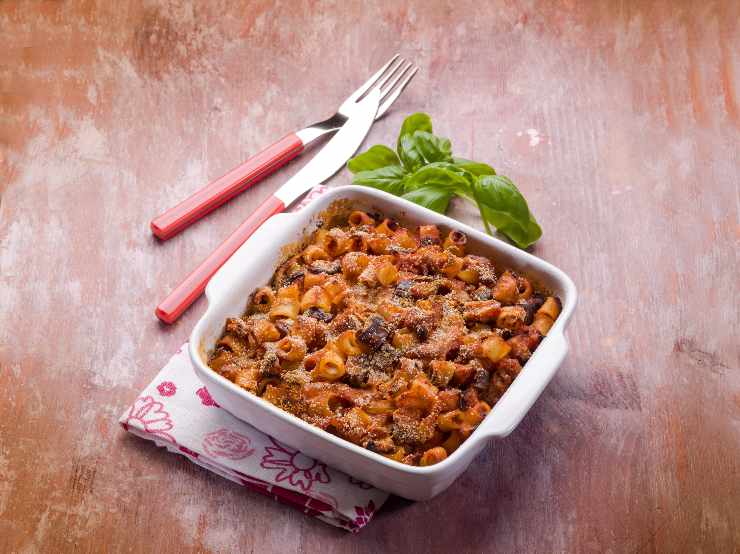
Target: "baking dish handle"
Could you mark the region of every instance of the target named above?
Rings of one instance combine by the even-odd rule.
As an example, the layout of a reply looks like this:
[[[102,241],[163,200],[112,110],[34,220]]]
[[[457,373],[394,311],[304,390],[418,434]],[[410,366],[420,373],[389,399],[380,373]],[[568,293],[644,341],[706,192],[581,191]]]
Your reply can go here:
[[[512,432],[521,421],[553,377],[568,352],[568,343],[561,329],[551,331],[551,332],[537,349],[526,365],[524,369],[512,384],[501,399],[497,402],[492,411],[482,424],[481,429],[483,435],[490,438],[503,438]],[[532,394],[533,388],[537,394]]]

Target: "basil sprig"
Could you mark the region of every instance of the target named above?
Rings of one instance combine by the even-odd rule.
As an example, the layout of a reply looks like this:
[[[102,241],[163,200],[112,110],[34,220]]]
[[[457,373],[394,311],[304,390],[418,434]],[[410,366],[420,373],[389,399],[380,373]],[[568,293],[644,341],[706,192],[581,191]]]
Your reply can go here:
[[[542,232],[521,193],[509,178],[496,174],[495,170],[487,164],[452,156],[451,141],[433,134],[431,119],[426,113],[415,113],[406,118],[402,125],[395,150],[383,145],[376,145],[348,161],[348,168],[353,174],[353,183],[379,189],[401,197],[440,213],[445,213],[453,197],[460,197],[477,205],[487,232],[492,235],[492,227],[507,237],[520,248],[525,248],[535,243],[541,237]]]

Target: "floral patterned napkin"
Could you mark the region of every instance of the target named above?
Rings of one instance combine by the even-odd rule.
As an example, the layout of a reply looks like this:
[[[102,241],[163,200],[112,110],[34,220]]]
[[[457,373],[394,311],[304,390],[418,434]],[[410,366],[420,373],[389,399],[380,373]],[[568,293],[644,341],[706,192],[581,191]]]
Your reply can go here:
[[[387,500],[388,494],[304,455],[236,418],[218,406],[194,373],[185,343],[121,417],[119,421],[125,430],[180,455],[203,467],[250,489],[297,508],[307,514],[354,533],[368,523],[373,514]]]
[[[194,463],[250,489],[292,506],[327,523],[355,532],[364,527],[388,497],[386,493],[304,455],[236,418],[218,406],[195,374],[187,350],[187,342],[170,360],[121,417],[119,421],[126,431],[166,448],[171,452],[185,456]],[[326,190],[322,185],[309,193],[299,208]]]

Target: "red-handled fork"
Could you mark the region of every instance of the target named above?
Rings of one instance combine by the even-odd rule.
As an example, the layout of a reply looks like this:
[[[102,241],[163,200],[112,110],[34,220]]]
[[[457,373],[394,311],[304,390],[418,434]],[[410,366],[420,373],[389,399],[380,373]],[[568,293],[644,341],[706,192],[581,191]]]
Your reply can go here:
[[[373,87],[383,75],[396,79],[399,84],[382,97],[376,119],[382,116],[398,97],[417,71],[413,65],[396,54],[366,82],[349,96],[340,106],[335,114],[329,118],[287,135],[250,158],[224,175],[205,186],[180,203],[150,221],[152,232],[162,240],[168,239],[282,166],[302,152],[304,148],[323,136],[337,131],[345,124],[352,113],[357,101]]]

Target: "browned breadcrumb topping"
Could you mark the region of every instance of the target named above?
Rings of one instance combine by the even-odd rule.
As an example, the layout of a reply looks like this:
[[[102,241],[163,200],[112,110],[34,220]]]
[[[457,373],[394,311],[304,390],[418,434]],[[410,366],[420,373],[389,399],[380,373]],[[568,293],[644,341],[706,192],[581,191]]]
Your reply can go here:
[[[509,387],[560,313],[560,300],[537,291],[526,277],[496,266],[490,259],[465,252],[466,236],[455,230],[442,237],[437,226],[427,225],[411,231],[394,221],[362,212],[352,212],[347,225],[317,230],[303,251],[285,261],[276,271],[271,285],[257,290],[244,317],[228,319],[222,336],[209,358],[209,366],[242,388],[327,431],[391,459],[411,465],[429,465],[442,461],[467,439]]]

